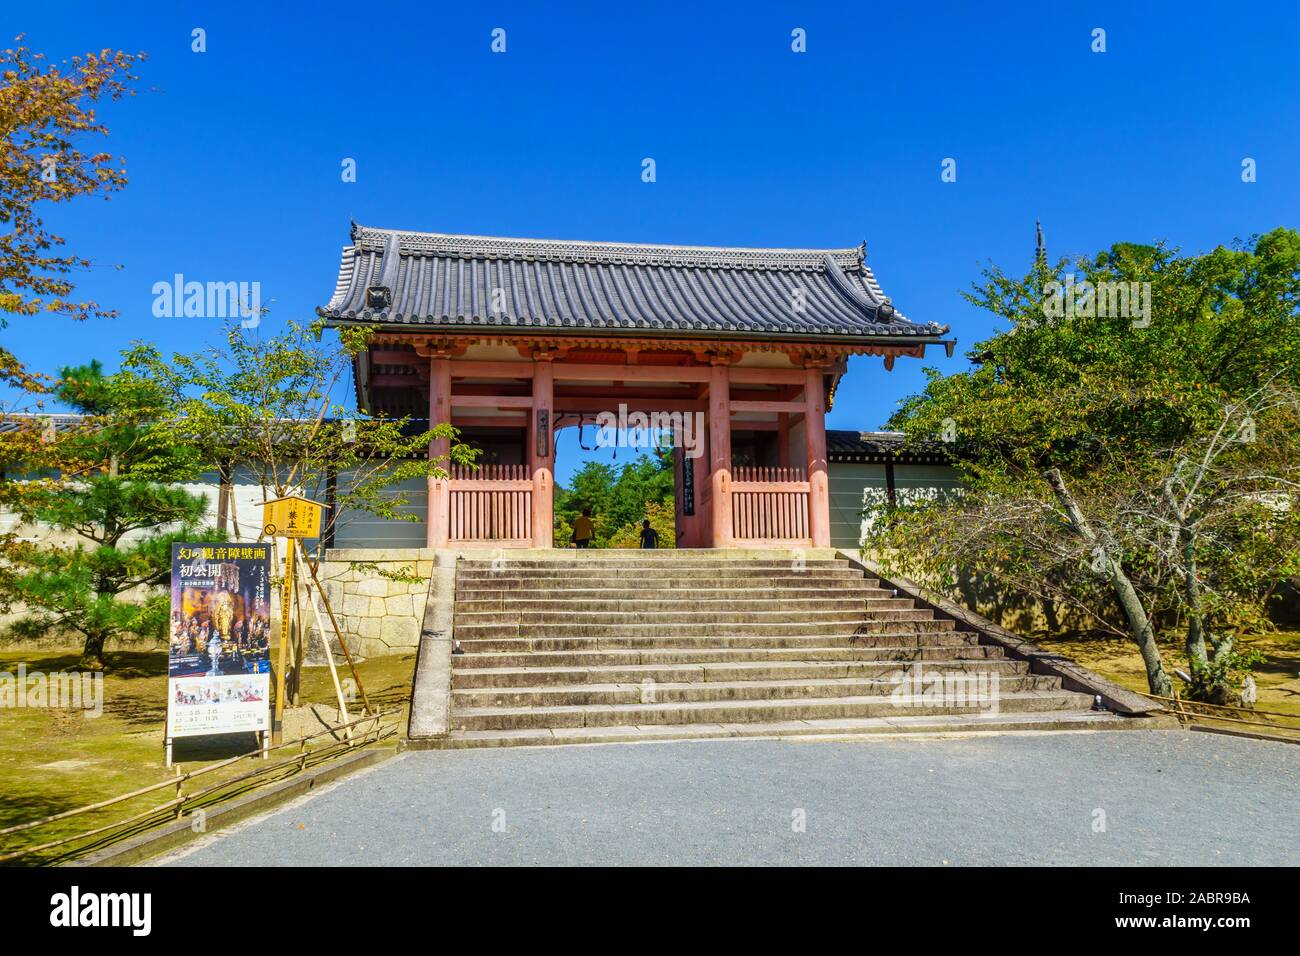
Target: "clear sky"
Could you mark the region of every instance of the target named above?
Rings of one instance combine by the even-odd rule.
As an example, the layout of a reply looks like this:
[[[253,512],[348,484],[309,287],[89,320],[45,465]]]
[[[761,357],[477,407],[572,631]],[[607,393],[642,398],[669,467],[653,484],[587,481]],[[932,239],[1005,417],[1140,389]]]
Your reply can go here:
[[[1191,252],[1283,225],[1300,226],[1300,4],[1171,2],[979,4],[601,3],[82,3],[5,3],[0,26],[55,58],[104,47],[147,51],[139,97],[100,111],[113,132],[107,148],[125,157],[131,184],[108,202],[92,200],[48,210],[47,220],[97,265],[78,279],[80,292],[120,311],[120,319],[75,325],[57,318],[17,319],[0,332],[8,346],[38,371],[99,357],[110,367],[129,340],[152,339],[165,349],[191,350],[217,337],[219,320],[153,318],[151,286],[178,273],[199,281],[259,281],[275,322],[309,315],[329,298],[350,219],[378,226],[516,236],[719,245],[846,247],[866,239],[869,263],[901,311],[915,319],[949,324],[960,343],[954,360],[934,350],[925,362],[951,372],[966,367],[962,352],[993,326],[959,297],[990,260],[1019,271],[1032,256],[1035,218],[1042,218],[1050,254],[1086,254],[1117,241],[1167,240]],[[877,359],[857,358],[839,391],[829,427],[875,429],[922,380],[922,362],[904,359],[888,374]],[[561,449],[560,479],[576,460],[569,440]],[[506,53],[491,52],[493,28],[505,29]],[[956,159],[957,182],[940,181],[945,158]],[[1257,162],[1258,182],[1242,183],[1241,163]],[[206,31],[206,53],[191,52],[193,29]],[[656,161],[657,183],[640,179],[645,157]],[[343,159],[356,160],[357,182],[342,182]],[[806,30],[806,53],[790,49],[795,28]],[[1094,28],[1105,29],[1106,52],[1092,53]]]

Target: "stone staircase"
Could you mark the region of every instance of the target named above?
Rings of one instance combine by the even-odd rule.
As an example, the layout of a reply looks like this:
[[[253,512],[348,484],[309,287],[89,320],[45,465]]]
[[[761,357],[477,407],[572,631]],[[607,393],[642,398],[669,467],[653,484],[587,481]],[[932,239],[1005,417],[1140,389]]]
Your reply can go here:
[[[1059,678],[1031,674],[1026,663],[1006,658],[1001,648],[891,590],[830,551],[660,551],[522,552],[525,558],[459,559],[456,575],[449,734],[419,744],[436,747],[497,746],[741,736],[798,736],[920,731],[1047,729],[1106,726],[1124,719],[1091,710],[1091,696],[1062,690]]]

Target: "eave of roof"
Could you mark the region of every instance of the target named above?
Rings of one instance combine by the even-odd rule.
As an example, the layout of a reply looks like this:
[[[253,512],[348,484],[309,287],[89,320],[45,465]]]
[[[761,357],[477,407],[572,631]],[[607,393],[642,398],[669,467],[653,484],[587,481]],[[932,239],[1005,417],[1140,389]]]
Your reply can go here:
[[[334,295],[318,312],[333,324],[360,324],[407,331],[464,332],[487,329],[506,334],[536,332],[677,337],[687,335],[743,340],[908,342],[939,342],[947,326],[913,323],[895,311],[863,260],[863,249],[772,249],[658,245],[506,238],[376,229],[353,224],[352,244],[344,248]]]
[[[867,432],[827,429],[827,461],[838,463],[881,463],[889,461],[917,464],[947,464],[950,460],[950,448],[942,442],[932,442],[908,443],[902,432]]]

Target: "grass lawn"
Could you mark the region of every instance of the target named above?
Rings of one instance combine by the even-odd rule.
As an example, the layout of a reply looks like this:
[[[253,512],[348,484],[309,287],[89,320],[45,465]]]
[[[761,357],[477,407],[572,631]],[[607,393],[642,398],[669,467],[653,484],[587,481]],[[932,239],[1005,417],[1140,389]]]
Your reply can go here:
[[[1258,650],[1266,659],[1253,671],[1259,698],[1255,710],[1276,712],[1300,717],[1300,631],[1280,631],[1276,633],[1238,639],[1239,647]],[[1034,635],[1034,640],[1046,649],[1062,654],[1127,688],[1144,693],[1148,690],[1145,669],[1136,646],[1126,640],[1108,637],[1093,637]],[[1161,642],[1161,651],[1167,671],[1187,668],[1180,638]],[[1296,721],[1286,720],[1285,725],[1300,727]],[[1240,730],[1265,730],[1237,725]]]
[[[167,655],[163,650],[109,652],[102,715],[91,718],[82,712],[45,708],[0,708],[0,829],[100,801],[173,777],[175,770],[164,767],[163,743],[166,717]],[[35,845],[121,819],[171,798],[175,792],[164,788],[127,803],[20,834],[0,837],[0,854],[17,847]],[[407,703],[415,661],[414,654],[367,660],[357,667],[372,705],[383,711]],[[255,749],[254,734],[179,739],[174,746],[175,765],[186,771]],[[15,673],[20,661],[29,672],[78,671],[78,649],[19,649],[9,646],[0,651],[0,670]],[[306,702],[332,703],[336,697],[327,667],[310,667],[304,673],[302,699]],[[252,761],[240,761],[186,785],[187,793],[256,768]]]

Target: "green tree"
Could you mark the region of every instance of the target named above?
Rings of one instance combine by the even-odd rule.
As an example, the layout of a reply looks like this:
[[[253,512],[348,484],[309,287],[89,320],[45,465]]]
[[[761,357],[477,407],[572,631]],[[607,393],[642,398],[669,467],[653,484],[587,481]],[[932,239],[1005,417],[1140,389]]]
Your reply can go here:
[[[585,507],[592,510],[596,534],[594,542],[596,547],[625,546],[611,543],[613,538],[633,525],[639,530],[641,521],[647,517],[655,518],[647,509],[653,505],[666,506],[671,516],[674,505],[674,477],[672,449],[655,449],[652,455],[642,454],[617,470],[610,464],[588,461],[575,474],[568,488],[557,486],[555,494],[555,541],[567,544],[574,521]],[[656,525],[661,534],[661,547],[672,546],[664,535],[664,529]]]
[[[14,637],[35,637],[56,629],[71,629],[84,637],[82,667],[103,669],[105,641],[126,635],[156,639],[164,637],[170,597],[161,587],[169,581],[171,548],[173,541],[201,539],[206,500],[175,486],[150,479],[166,472],[177,478],[191,456],[159,437],[149,420],[158,413],[160,395],[124,376],[105,376],[98,362],[64,370],[56,389],[56,397],[87,416],[80,425],[64,434],[49,435],[28,464],[38,475],[28,494],[18,499],[20,520],[75,537],[74,541],[17,539],[8,552],[7,594],[26,612],[10,629]],[[40,472],[60,475],[62,480],[40,480]]]
[[[92,301],[74,299],[73,273],[90,265],[90,260],[64,251],[65,238],[47,227],[41,209],[88,195],[107,197],[127,183],[121,160],[87,146],[90,139],[107,136],[109,130],[96,115],[95,106],[133,95],[134,69],[144,57],[106,49],[56,63],[23,45],[21,35],[14,47],[0,50],[0,239],[0,330],[6,328],[11,316],[32,317],[45,311],[80,319],[113,314]],[[50,456],[45,423],[15,412],[39,411],[52,387],[50,376],[30,371],[19,358],[0,343],[0,385],[11,387],[10,396],[0,403],[0,510],[22,514],[30,496],[47,493],[55,482],[76,476],[56,471],[40,472],[38,481],[13,481],[14,474],[31,474],[32,463]],[[12,599],[13,551],[24,546],[20,536],[10,530],[0,532],[0,608]]]
[[[643,520],[650,520],[652,528],[658,533],[658,548],[676,548],[676,523],[674,502],[646,501],[642,518],[616,529],[609,537],[608,546],[612,548],[630,549],[639,548]]]
[[[1117,245],[1091,258],[1037,263],[1020,279],[991,267],[967,298],[1011,325],[975,347],[970,371],[944,377],[929,369],[927,388],[904,404],[892,423],[914,439],[949,438],[967,491],[958,497],[895,509],[876,507],[867,543],[897,570],[943,590],[953,586],[958,568],[974,566],[1021,593],[1074,608],[1100,626],[1129,636],[1142,652],[1151,692],[1167,696],[1173,691],[1155,639],[1158,621],[1182,621],[1192,671],[1230,662],[1233,630],[1263,618],[1258,609],[1269,586],[1298,566],[1294,511],[1276,507],[1275,497],[1297,489],[1294,425],[1300,345],[1293,333],[1300,294],[1300,234],[1282,228],[1245,244],[1188,257],[1163,246]]]
[[[410,418],[392,418],[346,407],[332,396],[349,373],[355,356],[367,349],[371,329],[340,329],[338,344],[323,341],[323,320],[306,325],[290,322],[279,335],[263,337],[260,332],[232,322],[227,328],[225,345],[190,354],[163,355],[152,344],[136,343],[124,358],[124,375],[161,394],[163,406],[173,411],[157,430],[196,455],[195,467],[217,469],[229,489],[238,469],[253,476],[267,500],[293,493],[324,501],[329,486],[336,483],[334,507],[324,514],[322,536],[349,516],[361,512],[392,520],[418,521],[399,485],[412,478],[446,477],[446,462],[428,458],[428,446],[434,439],[456,437],[456,430],[446,423],[431,429],[413,427]],[[456,464],[472,464],[476,452],[469,447],[453,443],[450,458]],[[234,527],[235,535],[260,534],[260,530]]]
[[[653,504],[666,505],[673,510],[675,482],[672,449],[660,448],[647,455],[641,455],[621,468],[612,490],[609,504],[611,528],[625,527],[630,524],[638,526],[643,519],[650,516],[646,508]]]

